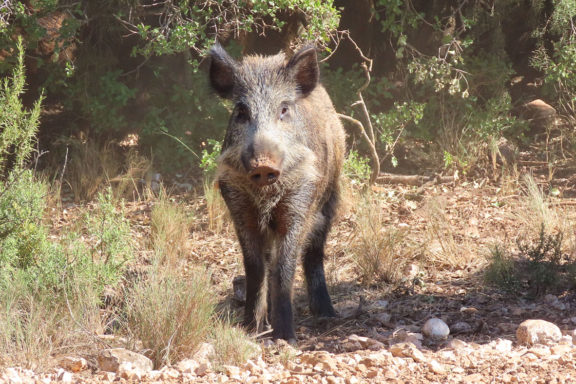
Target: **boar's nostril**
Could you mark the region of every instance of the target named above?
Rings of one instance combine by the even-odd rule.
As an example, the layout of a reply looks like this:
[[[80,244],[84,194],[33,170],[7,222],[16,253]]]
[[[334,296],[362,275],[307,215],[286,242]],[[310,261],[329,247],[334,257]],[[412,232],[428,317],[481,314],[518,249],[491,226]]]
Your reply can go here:
[[[261,187],[269,185],[275,183],[278,179],[280,172],[279,170],[269,166],[261,166],[252,170],[249,174],[250,179],[256,186]]]

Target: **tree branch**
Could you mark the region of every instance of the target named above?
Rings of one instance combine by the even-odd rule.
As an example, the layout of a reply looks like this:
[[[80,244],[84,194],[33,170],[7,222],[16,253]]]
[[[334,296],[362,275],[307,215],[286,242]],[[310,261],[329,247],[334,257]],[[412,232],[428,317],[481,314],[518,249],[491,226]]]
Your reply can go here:
[[[363,124],[358,120],[346,115],[342,114],[337,114],[341,119],[350,123],[355,126],[360,134],[364,139],[368,145],[370,150],[370,155],[373,164],[372,168],[372,172],[370,178],[370,185],[374,184],[380,172],[380,164],[378,155],[376,150],[375,143],[371,140],[366,131]]]

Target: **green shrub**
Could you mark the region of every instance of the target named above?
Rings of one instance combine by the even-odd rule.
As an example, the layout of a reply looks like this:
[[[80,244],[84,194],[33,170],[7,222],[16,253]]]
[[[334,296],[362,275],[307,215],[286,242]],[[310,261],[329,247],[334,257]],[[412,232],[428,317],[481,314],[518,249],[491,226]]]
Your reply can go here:
[[[503,288],[509,291],[515,292],[520,289],[521,285],[518,275],[516,262],[512,256],[500,245],[496,244],[490,248],[490,252],[488,258],[489,263],[484,273],[484,278],[487,283]]]
[[[517,244],[521,258],[526,259],[527,276],[528,284],[531,291],[534,295],[540,295],[545,294],[548,290],[553,289],[560,284],[560,276],[561,264],[563,257],[562,249],[563,233],[558,231],[555,235],[546,233],[544,224],[542,224],[538,239],[535,241],[528,241],[524,239],[518,239]]]
[[[115,207],[118,202],[114,200],[112,191],[109,187],[107,191],[99,193],[97,199],[97,209],[86,217],[87,231],[88,235],[92,240],[93,245],[90,251],[92,260],[98,261],[112,270],[119,270],[127,261],[133,257],[133,250],[129,222],[124,218],[122,205],[120,211]]]
[[[518,293],[527,288],[526,293],[534,297],[543,295],[549,292],[574,286],[574,263],[565,262],[562,250],[563,232],[552,234],[546,232],[545,226],[542,225],[537,239],[528,239],[524,237],[517,240],[517,245],[519,253],[517,258],[512,257],[502,246],[497,245],[492,248],[485,274],[485,280],[489,283],[503,288],[514,293]]]
[[[202,150],[202,154],[200,163],[200,167],[203,171],[206,178],[210,180],[214,178],[217,168],[217,160],[221,152],[222,148],[222,142],[217,140],[212,139],[208,139],[206,144]]]
[[[372,116],[373,121],[379,136],[380,143],[384,146],[383,149],[390,158],[391,163],[395,168],[398,164],[398,161],[394,154],[394,148],[402,136],[405,135],[405,130],[409,130],[410,126],[417,125],[423,116],[424,104],[420,103],[394,103],[394,105],[388,112],[376,114]]]
[[[369,159],[358,154],[357,150],[350,150],[349,154],[344,163],[343,168],[343,174],[354,184],[363,185],[367,184],[371,174],[371,169],[369,163]]]
[[[42,222],[45,206],[46,185],[36,181],[30,171],[22,171],[17,174],[11,173],[5,183],[0,183],[0,241],[2,245],[0,249],[0,263],[4,272],[18,268],[23,269],[31,268],[39,261],[38,257],[47,248],[47,231]]]
[[[0,182],[0,354],[10,362],[33,364],[46,360],[54,350],[63,352],[85,342],[95,332],[100,332],[100,299],[104,288],[120,280],[123,262],[130,256],[129,228],[114,211],[109,195],[99,197],[100,208],[94,215],[87,218],[87,233],[97,241],[97,245],[91,249],[86,246],[81,237],[72,232],[62,240],[52,240],[45,222],[47,186],[35,178],[33,172],[25,168],[25,163],[32,152],[38,123],[39,101],[30,113],[22,106],[21,97],[25,82],[21,53],[19,64],[12,77],[4,80],[0,97],[4,103],[0,121],[5,135],[0,142],[0,157],[6,165],[11,160],[11,166],[3,168],[7,175]]]
[[[28,111],[23,105],[21,99],[25,91],[26,82],[24,64],[24,49],[20,38],[17,44],[17,62],[10,76],[4,78],[0,85],[0,177],[5,177],[13,169],[18,170],[22,169],[34,150],[35,139],[38,128],[42,98],[36,101],[32,109]]]

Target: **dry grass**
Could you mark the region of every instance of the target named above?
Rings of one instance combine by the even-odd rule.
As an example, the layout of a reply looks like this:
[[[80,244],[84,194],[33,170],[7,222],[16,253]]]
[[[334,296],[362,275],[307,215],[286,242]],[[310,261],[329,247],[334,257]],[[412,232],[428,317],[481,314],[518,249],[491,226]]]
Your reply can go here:
[[[145,179],[147,174],[149,174],[152,167],[151,160],[139,154],[135,149],[131,149],[127,154],[124,162],[125,164],[125,171],[111,179],[110,182],[113,185],[114,195],[119,198],[142,199],[142,196],[140,196],[139,187],[140,182]]]
[[[80,142],[82,141],[76,141],[71,144],[71,150],[66,172],[64,177],[73,192],[75,201],[92,200],[103,185],[109,180],[120,174],[122,166],[122,159],[111,143],[99,146],[92,141]]]
[[[151,168],[151,161],[138,153],[135,149],[131,149],[125,154],[118,150],[116,144],[110,142],[100,146],[92,141],[75,141],[70,144],[70,153],[63,180],[70,186],[76,201],[88,201],[93,199],[102,186],[112,185],[116,198],[139,198],[140,182],[145,179]]]
[[[544,194],[534,179],[531,175],[524,175],[523,186],[524,198],[520,200],[520,208],[515,213],[515,218],[521,222],[523,227],[531,234],[537,234],[543,224],[546,231],[560,231],[564,232],[568,224],[562,214],[551,205],[551,199]]]
[[[192,356],[199,344],[207,339],[214,324],[215,295],[213,294],[210,282],[210,274],[204,269],[200,268],[194,271],[185,279],[170,269],[155,268],[146,279],[137,282],[129,294],[129,298],[127,302],[127,325],[130,332],[143,343],[156,367],[177,362],[181,359]]]
[[[366,285],[376,285],[383,282],[394,283],[400,281],[403,268],[413,255],[411,247],[406,245],[406,231],[400,229],[385,227],[385,216],[378,197],[370,193],[358,196],[355,225],[355,233],[350,245],[362,283]]]
[[[574,218],[567,215],[562,206],[557,204],[554,198],[545,195],[531,175],[525,175],[523,182],[523,197],[520,201],[513,215],[513,219],[521,223],[521,231],[520,236],[526,238],[533,239],[537,238],[543,226],[545,232],[551,234],[562,233],[564,237],[564,244],[563,251],[571,255],[576,254],[576,234],[574,230],[575,225]]]
[[[469,264],[474,256],[467,238],[463,238],[459,243],[454,234],[454,229],[446,212],[446,208],[440,200],[434,198],[427,202],[425,213],[426,224],[425,235],[425,246],[427,250],[426,254],[428,261],[437,267],[450,269],[461,268]]]
[[[156,254],[159,259],[160,264],[176,267],[177,263],[189,250],[188,237],[193,223],[193,219],[182,204],[172,200],[167,196],[165,191],[162,190],[151,211],[151,233],[152,249]]]
[[[239,366],[243,364],[248,360],[258,355],[261,351],[260,346],[242,330],[236,327],[232,326],[228,318],[217,322],[213,330],[213,343],[215,351],[214,362],[217,368],[226,365],[232,365]]]
[[[15,279],[12,286],[4,288],[0,298],[0,365],[21,364],[30,368],[41,369],[49,368],[53,363],[52,356],[56,354],[62,354],[89,348],[93,344],[92,335],[102,333],[103,327],[102,320],[100,316],[99,299],[95,292],[85,285],[72,290],[74,297],[63,302],[47,292],[35,292],[31,291],[28,284],[22,279]],[[71,277],[70,284],[74,284],[78,282]]]
[[[141,341],[157,367],[167,364],[172,364],[183,358],[190,358],[202,342],[210,341],[214,344],[215,354],[212,358],[217,366],[233,364],[240,365],[255,354],[259,349],[243,331],[232,326],[229,321],[218,319],[215,312],[217,297],[210,273],[204,268],[196,266],[184,274],[179,262],[184,254],[189,250],[188,239],[193,220],[184,207],[169,197],[165,191],[161,191],[151,213],[151,224],[152,240],[150,244],[153,258],[149,273],[138,282],[129,293],[127,304],[127,329],[136,339]],[[218,191],[214,189],[213,194],[219,198]]]
[[[229,217],[228,210],[217,186],[214,182],[206,181],[204,183],[204,195],[206,200],[208,223],[208,228],[211,232],[219,234],[219,233],[223,233],[226,228],[229,221]]]

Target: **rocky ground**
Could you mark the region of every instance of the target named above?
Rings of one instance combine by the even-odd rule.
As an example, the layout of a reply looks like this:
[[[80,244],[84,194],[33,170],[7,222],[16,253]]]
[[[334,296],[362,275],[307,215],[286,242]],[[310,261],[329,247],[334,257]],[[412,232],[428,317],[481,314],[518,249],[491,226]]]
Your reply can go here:
[[[520,213],[526,206],[517,184],[507,189],[488,180],[410,186],[399,184],[377,186],[387,227],[409,228],[409,238],[420,245],[403,265],[403,280],[394,284],[360,284],[355,264],[350,251],[354,236],[354,207],[347,209],[334,229],[328,247],[327,273],[333,299],[340,316],[336,319],[314,319],[308,313],[301,277],[295,295],[297,333],[300,341],[296,347],[259,341],[262,351],[260,355],[240,366],[217,366],[211,362],[212,345],[204,344],[195,355],[173,366],[155,370],[145,356],[116,347],[109,336],[101,336],[108,347],[96,347],[89,353],[55,356],[53,365],[46,369],[29,370],[19,367],[0,368],[0,383],[93,383],[97,382],[308,383],[576,383],[576,295],[572,289],[534,297],[528,293],[511,294],[486,284],[482,276],[487,263],[488,246],[495,242],[514,243],[524,224]],[[231,229],[215,232],[201,221],[191,234],[189,259],[182,261],[184,269],[198,263],[209,264],[213,270],[213,279],[223,307],[242,313],[231,283],[242,271],[239,249]],[[452,263],[444,263],[440,258],[445,241],[430,236],[430,201],[442,205],[441,219],[448,223],[457,255]],[[145,239],[149,233],[148,202],[128,204],[129,216],[138,238]],[[560,197],[555,203],[566,218],[573,218],[576,212],[575,201]],[[53,219],[63,225],[74,220],[75,205],[71,204]],[[203,200],[191,198],[191,209],[202,210]],[[569,196],[574,184],[568,182],[559,188]]]
[[[29,370],[17,368],[7,368],[2,371],[0,381],[8,383],[46,383],[53,382],[76,383],[111,382],[168,382],[223,383],[227,382],[248,383],[417,383],[571,383],[576,381],[576,334],[562,334],[554,324],[540,320],[527,322],[519,328],[518,337],[496,338],[486,343],[479,343],[460,337],[451,337],[447,340],[434,340],[432,336],[400,329],[388,335],[376,334],[374,338],[354,335],[330,338],[326,342],[329,346],[315,344],[313,349],[310,339],[297,348],[280,343],[263,348],[263,355],[240,366],[224,366],[214,370],[208,358],[211,346],[205,343],[192,359],[182,361],[174,367],[166,367],[153,371],[151,362],[146,357],[120,348],[100,351],[94,360],[73,356],[62,357],[59,361],[59,367],[48,373],[37,374]]]

